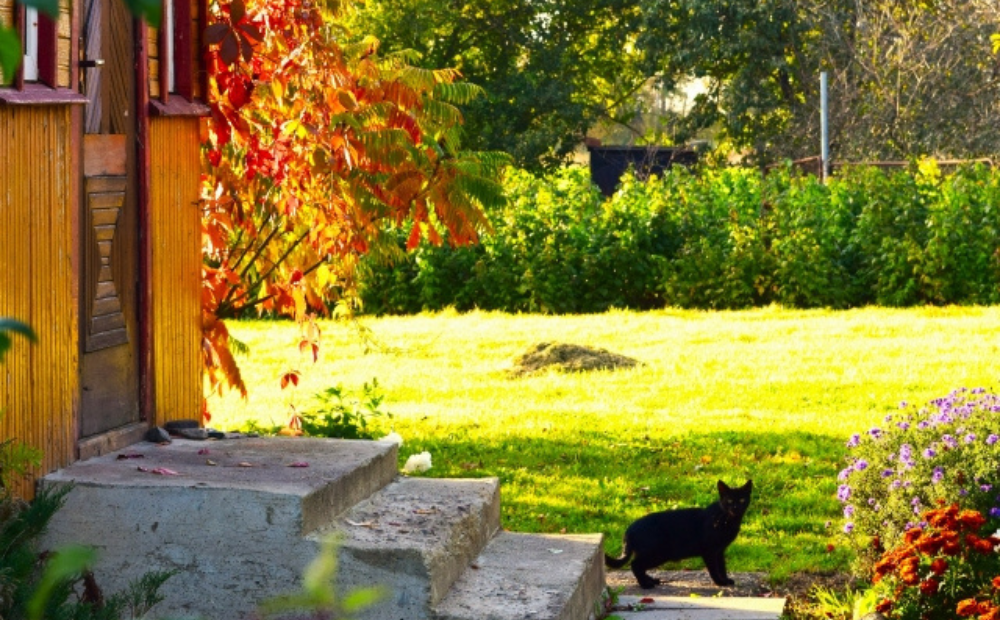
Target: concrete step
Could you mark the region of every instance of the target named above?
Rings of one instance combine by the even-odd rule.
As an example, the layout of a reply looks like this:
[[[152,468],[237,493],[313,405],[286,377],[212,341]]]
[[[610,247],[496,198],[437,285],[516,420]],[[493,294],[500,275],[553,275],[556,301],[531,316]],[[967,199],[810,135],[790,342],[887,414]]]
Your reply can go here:
[[[500,507],[499,482],[495,479],[464,480],[401,478],[340,516],[333,531],[317,532],[317,537],[334,533],[340,540],[338,583],[341,591],[376,584],[388,586],[389,598],[361,615],[366,620],[424,619],[429,617],[431,607],[440,601],[466,568],[499,529]]]
[[[434,620],[585,620],[595,618],[598,602],[604,589],[603,555],[600,535],[545,535],[502,532],[493,539],[434,610]]]
[[[631,596],[621,595],[618,601],[619,607],[624,610],[615,611],[614,615],[624,620],[777,620],[782,616],[786,600],[781,597],[768,598],[756,597],[684,597],[662,596]]]
[[[46,549],[76,542],[96,547],[100,560],[93,573],[105,592],[123,591],[128,582],[152,570],[179,570],[163,590],[167,599],[156,608],[155,615],[192,616],[222,620],[250,618],[258,601],[298,588],[304,567],[317,555],[318,545],[306,535],[329,526],[336,516],[391,482],[397,475],[397,447],[392,443],[333,440],[268,438],[213,441],[176,440],[167,446],[142,442],[121,451],[77,463],[43,478],[45,486],[74,485],[63,508],[55,516],[42,543]]]

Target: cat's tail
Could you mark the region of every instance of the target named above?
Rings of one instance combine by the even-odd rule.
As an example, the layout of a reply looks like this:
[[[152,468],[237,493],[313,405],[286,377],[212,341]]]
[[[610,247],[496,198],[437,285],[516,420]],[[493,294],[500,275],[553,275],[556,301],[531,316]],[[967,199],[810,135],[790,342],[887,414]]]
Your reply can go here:
[[[605,566],[616,569],[624,567],[632,557],[633,553],[627,542],[624,545],[623,553],[621,557],[615,558],[605,554]]]

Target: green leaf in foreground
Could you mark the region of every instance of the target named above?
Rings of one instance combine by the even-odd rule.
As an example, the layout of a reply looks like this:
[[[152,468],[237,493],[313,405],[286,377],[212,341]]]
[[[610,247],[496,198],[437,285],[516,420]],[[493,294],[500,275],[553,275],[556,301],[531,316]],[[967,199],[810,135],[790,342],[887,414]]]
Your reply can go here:
[[[92,548],[76,545],[64,547],[58,550],[47,564],[39,585],[28,605],[28,620],[39,620],[43,618],[48,600],[51,594],[62,582],[76,578],[90,565],[96,560],[96,553]]]
[[[16,32],[11,28],[0,26],[0,85],[8,85],[12,80],[21,60],[21,52],[20,41]]]
[[[15,333],[20,334],[32,342],[36,342],[36,336],[30,327],[26,324],[16,320],[7,318],[0,317],[0,362],[11,346],[11,339],[8,333]],[[0,45],[2,45],[2,38],[3,30],[0,30]]]
[[[152,26],[157,28],[160,26],[162,14],[162,4],[157,0],[123,0],[131,13],[136,16],[144,19]]]

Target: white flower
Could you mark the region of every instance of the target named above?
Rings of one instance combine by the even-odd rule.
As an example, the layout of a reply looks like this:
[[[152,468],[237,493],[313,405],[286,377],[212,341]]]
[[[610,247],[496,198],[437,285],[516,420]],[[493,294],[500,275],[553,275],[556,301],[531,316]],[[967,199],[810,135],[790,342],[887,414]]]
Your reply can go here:
[[[418,454],[412,455],[409,457],[403,468],[403,472],[408,474],[424,472],[431,468],[431,456],[429,452],[425,451]]]
[[[394,443],[398,446],[403,446],[403,437],[394,431],[379,439],[379,441],[389,442]]]

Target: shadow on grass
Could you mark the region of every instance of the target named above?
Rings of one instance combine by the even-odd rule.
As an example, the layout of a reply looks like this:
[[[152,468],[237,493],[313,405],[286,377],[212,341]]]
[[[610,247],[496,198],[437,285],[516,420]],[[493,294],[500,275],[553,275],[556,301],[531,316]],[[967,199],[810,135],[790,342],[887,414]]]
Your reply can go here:
[[[634,519],[653,511],[710,504],[717,499],[716,481],[720,479],[732,485],[754,480],[754,496],[740,536],[728,552],[732,570],[769,572],[777,581],[794,572],[846,570],[852,554],[839,541],[840,507],[835,497],[837,473],[842,466],[843,438],[807,433],[729,432],[723,431],[654,438],[585,433],[570,437],[554,433],[541,437],[508,436],[498,440],[473,439],[454,435],[445,438],[415,437],[405,445],[402,456],[428,449],[434,457],[434,477],[498,477],[501,482],[503,527],[511,530],[533,532],[604,532],[606,551],[618,554],[622,532]],[[701,567],[696,560],[680,566]]]

